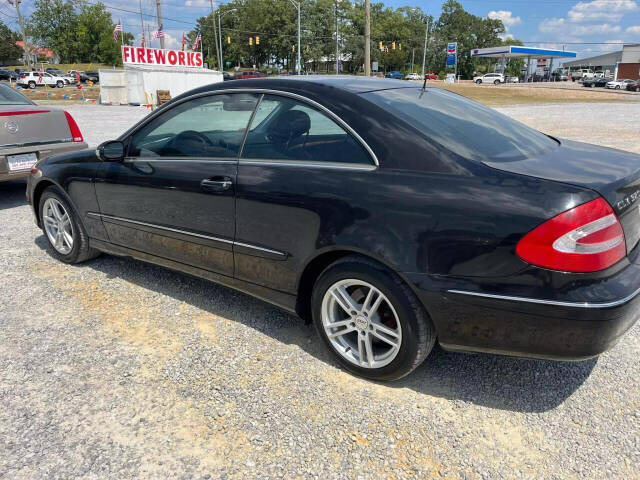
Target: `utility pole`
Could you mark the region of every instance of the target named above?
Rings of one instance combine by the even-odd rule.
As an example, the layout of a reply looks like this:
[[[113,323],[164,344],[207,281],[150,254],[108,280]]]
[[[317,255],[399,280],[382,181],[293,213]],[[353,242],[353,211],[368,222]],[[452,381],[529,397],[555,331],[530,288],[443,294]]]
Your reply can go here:
[[[142,39],[141,43],[144,47],[146,45],[145,40],[145,33],[143,17],[142,8],[142,0],[139,0],[140,14],[141,25]]]
[[[220,52],[221,64],[221,71],[225,70],[224,69],[223,58],[223,48],[221,24],[221,19],[224,15],[237,11],[237,9],[233,9],[222,12],[218,11],[218,40]]]
[[[156,0],[157,17],[158,27],[162,26],[161,0]],[[161,38],[160,36],[160,43],[161,49],[165,49],[165,40],[163,35]]]
[[[422,78],[424,79],[425,72],[426,56],[427,49],[428,45],[429,32],[430,28],[430,19],[428,19],[425,33],[425,37],[423,53],[422,72]]]
[[[218,37],[217,32],[215,19],[214,6],[213,0],[210,0],[211,12],[211,16],[213,24],[214,40]],[[223,68],[221,65],[221,57],[218,42],[214,41],[216,47],[216,51],[218,66],[218,67],[221,72]]]
[[[371,75],[371,54],[370,50],[371,22],[371,13],[370,0],[365,0],[365,38],[364,61],[364,73],[367,77]]]
[[[414,66],[415,52],[415,48],[412,48],[412,55],[411,68],[411,72],[414,73]]]
[[[22,0],[15,0],[15,4],[14,4],[14,0],[7,0],[10,4],[15,6],[17,14],[18,21],[21,31],[23,39],[24,49],[28,67],[31,67],[31,54],[27,39],[23,18],[20,11],[19,6]]]
[[[336,72],[337,76],[340,73],[339,68],[339,27],[338,8],[338,4],[336,0],[335,10],[336,20]]]

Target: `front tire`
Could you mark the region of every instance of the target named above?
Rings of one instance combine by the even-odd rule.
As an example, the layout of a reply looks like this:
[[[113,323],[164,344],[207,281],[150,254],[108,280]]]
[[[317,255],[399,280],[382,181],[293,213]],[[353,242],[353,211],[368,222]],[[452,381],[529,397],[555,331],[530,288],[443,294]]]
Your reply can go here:
[[[64,86],[64,82],[62,81],[57,81],[56,85],[58,89],[59,88],[63,88]]]
[[[615,90],[619,90],[621,87],[618,85],[616,85],[615,88]]]
[[[500,84],[500,80],[495,80],[494,83],[494,85],[498,85]]]
[[[45,189],[40,199],[39,208],[39,216],[42,228],[45,234],[49,251],[53,257],[65,263],[72,264],[83,262],[99,255],[98,251],[90,247],[88,236],[73,207],[57,187],[52,186]]]
[[[327,267],[316,281],[312,296],[312,312],[315,328],[327,347],[343,368],[357,375],[374,380],[394,380],[406,376],[423,362],[433,347],[436,337],[435,330],[426,312],[415,295],[400,277],[375,262],[359,256],[348,256]]]
[[[36,83],[33,81],[29,81],[28,83],[28,87],[31,89],[35,89],[36,87]]]
[[[478,85],[480,85],[482,82],[483,81],[479,79],[474,82]]]

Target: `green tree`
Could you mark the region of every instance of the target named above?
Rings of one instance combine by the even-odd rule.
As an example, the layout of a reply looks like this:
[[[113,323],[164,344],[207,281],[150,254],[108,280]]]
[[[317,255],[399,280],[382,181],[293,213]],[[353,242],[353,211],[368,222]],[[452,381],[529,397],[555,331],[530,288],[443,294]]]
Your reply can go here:
[[[17,34],[11,30],[0,20],[0,64],[14,63],[21,56],[22,52],[21,48],[16,45],[16,41],[19,39]]]
[[[28,33],[33,39],[36,44],[50,48],[58,55],[63,63],[69,62],[75,59],[74,51],[75,31],[77,27],[77,21],[76,4],[71,0],[35,0],[34,11],[30,17],[27,26]]]
[[[457,42],[458,56],[457,72],[464,78],[471,78],[476,69],[474,60],[470,54],[471,49],[498,46],[503,44],[499,34],[505,33],[505,28],[501,20],[478,17],[465,11],[461,4],[455,0],[447,0],[442,6],[442,13],[435,24],[433,40],[433,53],[430,60],[440,71],[445,70],[446,44],[450,42]]]
[[[121,65],[120,43],[114,41],[113,34],[114,24],[110,14],[102,3],[90,4],[82,0],[36,0],[34,11],[29,19],[28,28],[29,33],[40,46],[45,46],[52,49],[61,59],[62,63],[87,62],[94,62],[115,65]],[[125,32],[123,38],[125,43],[131,44],[133,40],[133,35]]]

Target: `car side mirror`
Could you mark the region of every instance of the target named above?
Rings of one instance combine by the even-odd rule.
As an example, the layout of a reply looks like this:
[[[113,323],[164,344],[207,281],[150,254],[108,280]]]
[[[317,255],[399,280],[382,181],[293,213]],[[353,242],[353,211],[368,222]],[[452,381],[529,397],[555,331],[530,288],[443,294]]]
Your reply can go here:
[[[122,161],[124,158],[124,153],[125,149],[123,141],[114,140],[116,141],[108,141],[103,143],[98,147],[97,152],[99,157],[104,161]]]

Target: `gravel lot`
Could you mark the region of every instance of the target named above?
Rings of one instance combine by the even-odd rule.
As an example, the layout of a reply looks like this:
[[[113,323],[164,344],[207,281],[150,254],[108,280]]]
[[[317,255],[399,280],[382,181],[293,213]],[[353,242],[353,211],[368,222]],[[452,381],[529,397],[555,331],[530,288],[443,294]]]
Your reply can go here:
[[[241,293],[133,260],[104,256],[80,266],[67,266],[53,260],[44,250],[45,238],[34,225],[21,183],[0,183],[0,339],[0,479],[69,478],[289,478],[604,479],[640,479],[640,324],[633,328],[617,347],[596,360],[574,363],[532,361],[485,355],[450,354],[437,349],[415,373],[398,383],[378,384],[358,379],[338,369],[308,326],[292,316]],[[552,134],[640,152],[640,105],[614,104],[576,104],[501,108],[503,112]],[[114,137],[144,114],[144,108],[70,106],[90,145]]]

